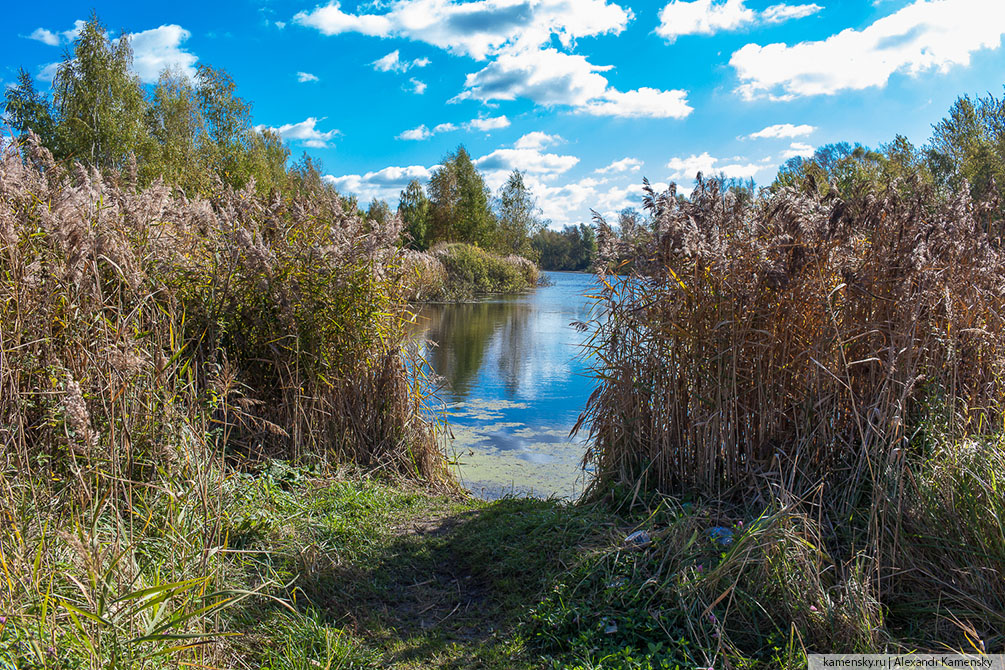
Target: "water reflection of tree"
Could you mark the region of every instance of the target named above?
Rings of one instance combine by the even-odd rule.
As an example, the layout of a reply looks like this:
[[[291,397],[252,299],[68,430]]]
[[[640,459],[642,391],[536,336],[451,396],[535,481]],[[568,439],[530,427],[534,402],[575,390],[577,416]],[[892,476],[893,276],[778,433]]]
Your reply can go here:
[[[456,395],[466,396],[470,390],[472,382],[483,365],[486,354],[496,333],[500,333],[499,344],[499,366],[508,396],[512,397],[515,393],[525,358],[530,352],[526,350],[529,343],[527,328],[530,310],[525,303],[494,301],[488,302],[442,305],[431,305],[422,310],[420,317],[429,324],[424,336],[438,345],[427,350],[427,359],[435,371],[447,379]]]

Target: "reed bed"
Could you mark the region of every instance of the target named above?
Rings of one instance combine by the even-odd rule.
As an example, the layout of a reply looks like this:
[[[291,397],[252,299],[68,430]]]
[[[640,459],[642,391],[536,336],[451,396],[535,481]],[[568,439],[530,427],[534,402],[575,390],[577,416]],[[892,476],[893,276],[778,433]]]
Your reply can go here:
[[[209,199],[192,199],[158,182],[141,190],[130,173],[104,174],[81,167],[63,168],[33,136],[20,145],[8,144],[0,157],[0,511],[0,582],[0,656],[18,667],[140,667],[204,644],[221,630],[220,610],[251,593],[218,590],[228,583],[226,555],[233,470],[270,458],[309,461],[324,467],[350,463],[442,484],[449,479],[403,360],[403,288],[397,248],[400,223],[395,217],[385,226],[361,219],[332,189],[304,180],[293,193],[259,197],[252,184],[239,191],[220,185]],[[268,579],[251,580],[264,589]]]
[[[1005,605],[1005,504],[997,483],[1005,472],[1001,438],[1005,333],[1005,257],[994,238],[989,205],[971,201],[965,188],[948,201],[920,182],[905,181],[862,189],[845,198],[811,184],[784,188],[756,199],[740,198],[701,178],[689,199],[678,198],[674,187],[659,195],[646,186],[645,205],[652,225],[622,235],[598,219],[602,288],[597,298],[603,317],[594,323],[589,346],[599,383],[579,424],[588,426],[592,444],[586,459],[597,467],[594,495],[611,491],[628,500],[654,494],[691,495],[753,509],[783,509],[793,520],[774,524],[807,547],[819,547],[831,576],[791,577],[801,583],[831,584],[862,596],[927,643],[983,640],[1002,648]],[[801,572],[824,570],[822,563],[805,560]],[[765,607],[781,607],[786,598],[768,595]],[[875,631],[854,638],[879,642]],[[859,617],[874,628],[881,616]]]

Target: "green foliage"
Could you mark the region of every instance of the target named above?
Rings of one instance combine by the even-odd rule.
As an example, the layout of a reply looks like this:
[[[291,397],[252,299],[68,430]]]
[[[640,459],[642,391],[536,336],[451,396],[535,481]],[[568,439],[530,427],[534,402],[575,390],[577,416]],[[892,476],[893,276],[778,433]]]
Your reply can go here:
[[[29,74],[20,72],[18,86],[7,91],[5,110],[12,128],[22,136],[33,130],[57,160],[119,171],[138,178],[141,186],[160,179],[193,195],[211,193],[218,182],[241,189],[253,180],[260,195],[289,188],[287,165],[289,151],[276,133],[252,127],[250,104],[237,95],[235,82],[225,71],[200,64],[194,83],[181,73],[165,70],[148,96],[132,69],[132,52],[127,35],[112,41],[98,18],[92,15],[56,72],[51,103],[35,89]]]
[[[422,187],[418,181],[413,179],[401,193],[399,198],[398,213],[402,220],[412,248],[423,251],[429,247],[428,241],[430,220],[430,203]]]
[[[501,188],[496,201],[496,213],[498,225],[494,249],[503,254],[516,254],[530,259],[534,251],[529,238],[542,229],[541,212],[531,191],[524,183],[523,176],[518,170],[514,170]]]
[[[447,281],[446,291],[448,295],[454,298],[478,294],[501,293],[514,293],[537,285],[538,269],[531,261],[514,256],[503,258],[477,247],[468,244],[454,243],[433,251],[436,257],[445,268]]]
[[[75,40],[72,58],[69,53],[57,70],[53,83],[53,103],[59,119],[57,157],[82,161],[100,168],[122,169],[126,164],[130,154],[141,154],[150,140],[145,118],[146,102],[139,78],[131,72],[132,50],[127,36],[113,41],[108,38],[106,29],[93,14]]]
[[[366,218],[383,226],[389,222],[391,215],[391,211],[389,206],[386,201],[374,198],[368,207],[366,214]]]
[[[592,227],[584,224],[577,226],[567,226],[561,231],[546,229],[539,230],[531,240],[531,244],[538,258],[538,262],[543,269],[550,270],[584,271],[591,268],[597,253],[596,233]]]
[[[490,248],[495,238],[495,222],[489,206],[489,190],[464,147],[459,145],[456,151],[446,156],[431,177],[428,186],[432,222],[429,239],[430,243],[442,241],[467,243],[486,248]]]
[[[57,142],[55,133],[56,127],[48,102],[35,88],[31,75],[21,67],[18,72],[18,85],[6,90],[5,101],[5,114],[12,129],[21,135],[32,129],[41,139],[46,146],[55,147]]]
[[[971,197],[976,201],[989,203],[996,219],[1000,221],[1005,215],[1005,144],[1005,99],[990,95],[973,99],[967,96],[959,97],[949,111],[949,115],[933,126],[933,133],[927,153],[931,168],[939,182],[955,192],[968,183]]]

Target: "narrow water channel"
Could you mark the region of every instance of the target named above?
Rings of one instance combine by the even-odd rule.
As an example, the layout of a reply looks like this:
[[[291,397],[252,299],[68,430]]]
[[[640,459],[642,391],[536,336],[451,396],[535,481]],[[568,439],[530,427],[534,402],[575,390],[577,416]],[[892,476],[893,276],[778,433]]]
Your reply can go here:
[[[586,337],[569,324],[589,319],[590,300],[586,297],[594,276],[580,273],[546,272],[551,284],[522,295],[497,297],[473,303],[426,305],[417,313],[417,336],[425,341],[424,358],[443,382],[438,395],[446,410],[451,436],[446,449],[456,462],[460,481],[477,496],[491,499],[507,494],[573,498],[581,493],[588,474],[582,470],[585,431],[575,439],[568,436],[594,387],[580,346]]]

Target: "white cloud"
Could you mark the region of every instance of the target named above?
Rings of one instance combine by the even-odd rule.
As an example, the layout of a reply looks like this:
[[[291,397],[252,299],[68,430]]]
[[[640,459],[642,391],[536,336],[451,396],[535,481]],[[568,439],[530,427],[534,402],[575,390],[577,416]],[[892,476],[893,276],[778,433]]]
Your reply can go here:
[[[711,35],[718,32],[735,30],[760,23],[778,23],[788,20],[806,17],[824,8],[815,4],[788,5],[783,3],[771,6],[760,13],[745,6],[745,0],[673,0],[660,11],[660,23],[655,32],[672,44],[681,35]]]
[[[436,166],[429,168],[418,165],[413,165],[405,167],[391,166],[372,172],[368,172],[364,175],[352,174],[340,176],[326,175],[324,180],[334,185],[342,194],[356,195],[360,202],[368,202],[374,198],[385,200],[394,206],[400,193],[411,180],[415,179],[421,182],[428,180]]]
[[[27,38],[38,41],[50,46],[58,46],[60,41],[58,35],[44,28],[38,28],[31,33]]]
[[[581,108],[583,112],[596,116],[665,118],[681,119],[689,115],[693,109],[687,102],[687,91],[675,90],[664,91],[646,87],[640,89],[622,92],[610,89],[598,98],[590,101]]]
[[[342,11],[338,0],[333,0],[326,6],[299,13],[293,18],[297,23],[314,28],[326,35],[354,32],[380,37],[403,37],[427,43],[454,53],[482,60],[506,45],[537,46],[548,42],[554,34],[566,48],[578,38],[623,31],[633,16],[631,12],[605,0],[534,0],[518,3],[511,0],[481,0],[476,2],[456,3],[445,0],[393,0],[384,14],[350,14]]]
[[[761,130],[746,136],[751,139],[782,138],[794,138],[812,134],[816,129],[815,127],[807,124],[796,125],[789,123],[777,124],[766,127]]]
[[[410,78],[409,81],[412,86],[411,91],[418,95],[423,95],[428,85],[424,82],[415,78]]]
[[[396,139],[411,140],[424,140],[436,134],[455,131],[461,129],[487,132],[508,127],[510,122],[506,115],[495,117],[483,117],[471,120],[459,126],[449,122],[438,124],[431,130],[424,125],[405,131],[398,135]]]
[[[628,157],[614,161],[606,167],[596,169],[595,172],[601,174],[619,173],[628,172],[637,172],[642,168],[643,161],[633,158]]]
[[[799,96],[828,95],[842,91],[884,86],[895,72],[915,76],[934,69],[945,74],[954,65],[969,65],[972,52],[982,49],[999,47],[1005,30],[1005,3],[982,0],[917,0],[909,6],[876,21],[862,30],[846,29],[824,40],[803,42],[790,46],[780,43],[766,45],[748,44],[733,54],[730,60],[741,82],[738,91],[748,99],[765,97],[776,100],[788,100]]]
[[[710,156],[706,151],[700,155],[692,155],[686,158],[674,157],[666,165],[671,171],[671,179],[693,179],[699,171],[705,176],[717,176],[722,174],[730,178],[749,178],[767,167],[764,163],[727,163],[726,161],[743,159],[723,159]]]
[[[54,79],[59,67],[62,63],[58,62],[53,62],[41,67],[36,75],[36,79],[45,82],[52,82]]]
[[[310,73],[304,72],[298,72],[297,75],[298,82],[303,83],[312,82],[316,82],[320,79],[315,75]]]
[[[371,63],[375,70],[385,72],[394,72],[403,73],[413,68],[420,68],[425,67],[431,63],[428,58],[419,58],[408,61],[402,61],[400,58],[400,50],[395,50],[391,52]]]
[[[783,4],[778,4],[767,7],[761,14],[762,20],[766,23],[780,23],[788,20],[804,18],[820,11],[824,8],[819,5],[815,4],[789,5]]]
[[[283,21],[280,21],[276,20],[278,21],[274,21],[274,25],[279,29],[281,30],[285,28],[287,24]]]
[[[334,0],[326,6],[297,14],[294,20],[329,35],[352,31],[378,37],[405,37],[488,63],[482,68],[467,75],[463,91],[451,100],[508,101],[523,97],[543,106],[566,105],[597,115],[664,118],[684,116],[692,110],[683,103],[687,92],[649,89],[622,92],[611,86],[603,73],[612,67],[591,64],[584,56],[561,51],[554,46],[555,37],[564,50],[572,49],[577,38],[621,33],[634,17],[631,11],[607,0],[482,0],[457,4],[448,0],[394,0],[373,6],[387,8],[383,13],[350,14],[342,11],[340,3]],[[374,63],[377,68],[394,69],[401,61],[397,50]]]
[[[808,144],[796,142],[790,144],[790,147],[781,154],[782,160],[787,160],[797,156],[802,157],[812,156],[815,152],[814,147]]]
[[[485,117],[474,119],[465,124],[465,128],[486,132],[493,130],[505,128],[510,125],[509,119],[504,115],[496,117]]]
[[[607,78],[599,73],[610,70],[613,66],[599,66],[589,63],[584,56],[564,53],[552,48],[504,52],[482,70],[467,75],[464,91],[453,100],[475,99],[487,102],[494,100],[513,100],[519,97],[527,98],[543,106],[568,105],[580,111],[597,116],[672,118],[685,118],[693,110],[687,103],[687,92],[680,90],[664,91],[647,87],[625,92],[610,87]]]
[[[696,34],[710,35],[723,30],[734,30],[742,26],[754,23],[756,19],[756,13],[745,6],[744,0],[727,0],[723,2],[713,2],[713,0],[695,0],[690,2],[681,0],[673,0],[659,12],[660,23],[655,32],[670,42],[674,42],[678,36]]]
[[[268,128],[277,133],[285,140],[298,142],[309,148],[328,148],[331,141],[339,134],[339,130],[321,131],[315,127],[320,120],[312,116],[303,121],[293,124],[285,124],[277,128]],[[258,130],[266,129],[266,126],[256,126]]]
[[[181,44],[190,37],[190,32],[177,25],[171,24],[129,35],[129,39],[133,50],[133,69],[144,83],[155,83],[164,69],[171,68],[179,71],[189,77],[194,77],[196,73],[195,66],[198,60],[196,56],[182,48]]]
[[[557,135],[550,135],[541,131],[533,131],[522,136],[515,142],[514,147],[517,149],[540,149],[547,146],[563,142],[563,138]]]
[[[488,172],[503,172],[508,173],[515,169],[530,173],[554,176],[566,172],[571,169],[579,162],[579,158],[574,156],[543,153],[538,149],[527,149],[505,148],[496,150],[474,161],[476,166]]]
[[[396,137],[398,139],[405,140],[418,141],[425,140],[432,136],[433,133],[424,125],[417,126],[418,127],[404,131]]]
[[[604,93],[608,85],[607,79],[598,73],[612,67],[591,65],[584,56],[564,53],[554,48],[505,51],[480,71],[467,75],[464,90],[455,100],[473,99],[485,102],[496,100],[513,100],[519,97],[527,98],[542,106],[559,104],[578,106]]]
[[[73,28],[60,33],[65,41],[70,42],[75,41],[78,36],[86,24],[85,20],[77,19],[74,23]]]

